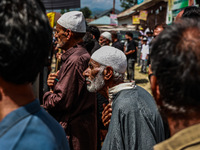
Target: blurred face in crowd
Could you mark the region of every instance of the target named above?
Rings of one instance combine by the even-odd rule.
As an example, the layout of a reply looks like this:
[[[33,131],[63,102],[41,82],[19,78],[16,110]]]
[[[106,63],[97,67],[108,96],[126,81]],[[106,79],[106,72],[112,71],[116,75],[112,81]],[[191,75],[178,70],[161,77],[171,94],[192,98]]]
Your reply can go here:
[[[102,46],[111,44],[110,43],[110,41],[102,36],[100,36],[99,40],[99,44]]]
[[[146,45],[147,43],[147,41],[146,40],[142,40],[142,43]]]
[[[163,30],[163,27],[159,26],[154,30],[154,34],[153,32],[155,38],[157,36],[161,33],[160,32],[164,31]]]
[[[83,73],[83,74],[86,78],[86,82],[88,91],[91,92],[96,92],[100,90],[104,87],[105,84],[103,72],[105,68],[105,66],[101,66],[100,64],[95,61],[91,59],[89,62],[88,67]]]
[[[132,37],[128,36],[130,35],[125,34],[125,38],[127,41],[131,41],[132,39]]]

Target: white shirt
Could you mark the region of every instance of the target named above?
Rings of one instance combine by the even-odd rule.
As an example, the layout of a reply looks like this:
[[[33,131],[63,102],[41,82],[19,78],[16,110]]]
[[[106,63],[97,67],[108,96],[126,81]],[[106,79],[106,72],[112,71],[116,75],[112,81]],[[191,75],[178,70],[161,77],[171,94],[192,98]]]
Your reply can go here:
[[[142,52],[142,60],[145,60],[147,55],[149,54],[149,45],[147,44],[148,45],[143,44],[142,47],[141,54]]]

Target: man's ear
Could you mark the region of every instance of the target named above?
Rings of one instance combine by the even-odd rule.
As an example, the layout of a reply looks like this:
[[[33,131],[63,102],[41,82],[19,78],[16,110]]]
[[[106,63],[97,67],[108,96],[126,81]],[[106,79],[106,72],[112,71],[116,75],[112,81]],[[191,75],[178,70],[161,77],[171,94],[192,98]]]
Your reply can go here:
[[[70,29],[66,29],[66,31],[64,33],[68,41],[70,39],[73,33],[72,32]]]
[[[152,75],[150,80],[151,80],[150,84],[151,82],[151,87],[152,93],[158,106],[161,106],[162,104],[161,97],[160,99],[160,94],[159,85],[158,85],[156,76]]]
[[[113,75],[113,68],[109,66],[107,66],[104,70],[103,74],[104,72],[104,78],[105,80],[109,80]]]

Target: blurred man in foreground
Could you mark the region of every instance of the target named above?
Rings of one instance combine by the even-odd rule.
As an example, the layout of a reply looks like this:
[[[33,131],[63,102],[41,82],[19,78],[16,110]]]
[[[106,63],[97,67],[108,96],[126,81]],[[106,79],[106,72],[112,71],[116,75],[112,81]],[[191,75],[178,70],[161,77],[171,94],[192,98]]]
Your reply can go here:
[[[200,103],[199,99],[200,95],[199,93],[200,89],[200,41],[200,24],[198,20],[184,19],[186,20],[180,20],[174,24],[166,28],[155,40],[152,47],[152,54],[151,52],[153,76],[154,80],[151,80],[151,86],[153,94],[159,107],[161,111],[167,118],[172,137],[169,139],[159,144],[154,147],[155,150],[167,150],[171,149],[176,150],[188,149],[193,150],[200,149],[200,143],[199,145],[200,135],[200,119],[199,115],[200,111]]]
[[[28,0],[24,1],[18,0],[0,0],[0,17],[1,21],[0,26],[0,100],[0,149],[5,150],[69,150],[67,139],[63,129],[45,110],[40,107],[39,100],[35,99],[31,86],[31,84],[36,78],[38,73],[42,70],[50,48],[51,46],[52,31],[45,13],[45,9],[41,2],[37,0]]]

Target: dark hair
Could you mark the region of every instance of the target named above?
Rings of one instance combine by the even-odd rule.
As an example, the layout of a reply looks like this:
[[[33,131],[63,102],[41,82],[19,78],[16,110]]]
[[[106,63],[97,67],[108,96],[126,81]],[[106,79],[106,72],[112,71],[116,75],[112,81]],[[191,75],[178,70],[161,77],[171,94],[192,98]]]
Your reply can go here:
[[[70,31],[73,32],[73,39],[78,40],[78,41],[82,39],[84,38],[82,37],[84,37],[86,33],[82,33],[78,32]]]
[[[200,8],[195,6],[189,6],[185,8],[183,14],[182,13],[182,18],[191,18],[196,19],[200,18]]]
[[[95,45],[95,43],[91,33],[90,32],[86,32],[85,36],[83,38],[83,45],[90,54],[91,54],[91,52]]]
[[[113,32],[115,31],[111,32],[113,38],[117,39],[118,37],[117,32]]]
[[[87,32],[89,32],[93,35],[94,35],[96,40],[98,41],[100,36],[100,32],[98,28],[98,27],[92,25],[88,25],[90,26],[87,26]]]
[[[37,76],[37,75],[41,70],[48,55],[49,50],[51,46],[52,36],[52,30],[49,24],[48,18],[46,16],[45,9],[41,1],[37,0],[0,0],[0,21],[1,19],[0,26],[0,75],[5,81],[10,82],[16,84],[21,84],[33,82]]]
[[[130,32],[126,32],[126,36],[127,35],[132,38],[133,38],[133,34]]]
[[[154,28],[154,30],[158,27],[160,27],[164,29],[168,26],[164,23],[160,23],[162,24],[156,24]]]
[[[155,39],[152,46],[151,58],[152,62],[152,69],[157,79],[161,96],[164,103],[163,108],[168,111],[164,112],[175,114],[187,114],[189,110],[199,109],[200,103],[200,41],[200,24],[197,20],[189,19],[183,19],[179,22],[175,23],[169,26],[160,34]]]

